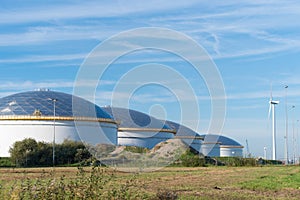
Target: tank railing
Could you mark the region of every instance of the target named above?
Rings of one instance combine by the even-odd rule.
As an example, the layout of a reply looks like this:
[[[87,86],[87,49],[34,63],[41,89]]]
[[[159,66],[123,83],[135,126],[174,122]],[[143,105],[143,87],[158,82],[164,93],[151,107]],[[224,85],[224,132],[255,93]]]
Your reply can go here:
[[[176,134],[176,130],[172,129],[167,129],[151,128],[125,128],[121,127],[123,128],[118,128],[119,131],[135,131],[144,132],[142,131],[147,132],[165,132],[169,133]]]
[[[48,120],[54,120],[54,119],[58,121],[78,121],[97,122],[103,122],[117,124],[117,122],[116,121],[112,119],[102,118],[84,117],[78,117],[58,116],[43,116],[25,115],[0,115],[0,120]]]
[[[182,135],[180,136],[175,136],[175,139],[191,139],[200,140],[204,140],[204,137],[198,136],[186,136]]]
[[[220,145],[221,148],[244,148],[244,146],[240,146],[230,145]]]

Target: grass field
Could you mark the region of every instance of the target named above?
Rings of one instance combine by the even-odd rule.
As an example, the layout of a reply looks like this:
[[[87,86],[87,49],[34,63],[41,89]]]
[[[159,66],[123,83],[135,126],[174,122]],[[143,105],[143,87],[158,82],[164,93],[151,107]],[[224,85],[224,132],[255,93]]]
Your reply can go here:
[[[220,167],[186,168],[168,167],[156,172],[136,174],[123,173],[115,171],[111,169],[99,168],[94,169],[90,168],[84,168],[80,169],[74,168],[34,168],[20,169],[4,168],[0,169],[0,198],[5,199],[30,199],[34,198],[53,199],[150,199],[190,199],[300,199],[300,167],[294,166],[269,166],[267,167]]]

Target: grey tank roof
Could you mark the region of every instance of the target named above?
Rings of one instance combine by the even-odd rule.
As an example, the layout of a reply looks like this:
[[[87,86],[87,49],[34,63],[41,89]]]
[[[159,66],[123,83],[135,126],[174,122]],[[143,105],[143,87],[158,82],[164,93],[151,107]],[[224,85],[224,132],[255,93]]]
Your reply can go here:
[[[171,121],[167,121],[166,123],[172,128],[176,130],[177,132],[176,136],[194,136],[192,137],[199,136],[205,138],[206,135],[201,135],[189,128],[185,126]],[[214,141],[215,138],[217,138],[217,143],[220,143],[220,145],[229,146],[238,146],[238,147],[242,146],[241,144],[234,140],[228,137],[220,135],[213,134],[209,134],[207,139],[206,140],[211,141],[209,140]]]
[[[50,99],[57,99],[55,106],[55,115],[58,116],[70,117],[74,116],[87,117],[92,117],[112,119],[110,115],[104,111],[98,106],[82,98],[72,95],[60,92],[51,91],[47,90],[40,90],[36,91],[32,91],[19,93],[11,95],[6,97],[0,98],[0,116],[7,115],[32,115],[36,110],[40,111],[42,116],[54,116],[54,108],[53,103]],[[73,109],[73,103],[77,104],[76,109],[76,114],[74,114]]]
[[[220,143],[220,145],[229,146],[242,146],[241,144],[234,140],[228,137],[221,135],[210,134],[207,136],[218,137],[218,141],[216,141]],[[200,135],[204,137],[207,135]]]
[[[199,136],[198,133],[187,127],[183,125],[170,121],[166,121],[166,124],[177,131],[176,136],[178,137],[182,137],[180,136],[184,137],[186,136],[189,137],[194,137]]]
[[[176,130],[176,137],[181,139],[187,146],[188,144],[190,148],[197,152],[199,152],[199,149],[195,149],[193,145],[191,144],[195,141],[199,140],[201,138],[196,138],[199,136],[198,133],[187,127],[183,125],[170,121],[166,121],[166,125],[167,123],[171,128]]]
[[[125,108],[113,107],[107,106],[101,108],[104,110],[112,116],[116,121],[120,123],[119,126],[121,128],[140,128],[159,129],[165,129],[174,130],[168,126],[168,125],[157,119],[144,113],[134,110]]]

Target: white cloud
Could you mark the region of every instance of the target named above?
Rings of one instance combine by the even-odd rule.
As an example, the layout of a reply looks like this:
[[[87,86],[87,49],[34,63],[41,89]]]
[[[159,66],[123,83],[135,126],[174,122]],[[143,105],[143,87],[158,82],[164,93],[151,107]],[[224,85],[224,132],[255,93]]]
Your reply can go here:
[[[112,28],[104,27],[100,25],[92,25],[94,26],[88,25],[83,24],[74,26],[64,25],[57,26],[53,25],[48,25],[33,27],[29,27],[21,32],[0,34],[0,46],[6,46],[27,45],[50,44],[54,42],[69,41],[89,40],[93,39],[94,40],[102,40],[108,37],[119,30],[114,31]]]
[[[191,1],[185,2],[177,0],[170,3],[160,1],[156,1],[146,2],[137,1],[125,2],[118,2],[104,1],[100,3],[95,1],[83,1],[79,3],[74,3],[54,5],[46,5],[42,6],[37,4],[30,4],[31,8],[24,9],[4,10],[0,13],[0,23],[6,24],[9,23],[24,23],[42,21],[51,21],[55,22],[61,20],[73,19],[90,18],[101,18],[116,17],[120,17],[136,13],[150,13],[161,12],[165,10],[173,10],[179,9],[193,5],[196,1]]]
[[[64,88],[73,87],[73,82],[71,81],[53,80],[50,81],[40,82],[26,81],[20,82],[2,82],[0,85],[0,90],[30,90],[42,88]]]
[[[12,10],[4,10],[0,14],[0,23],[6,24],[40,22],[46,22],[45,24],[36,26],[30,25],[20,33],[6,33],[0,35],[0,46],[40,44],[50,44],[54,41],[85,40],[95,39],[100,40],[107,38],[111,35],[133,27],[148,26],[155,26],[166,27],[187,33],[197,40],[200,44],[204,46],[215,59],[242,57],[263,55],[271,53],[300,49],[300,40],[297,27],[299,22],[293,19],[299,18],[299,12],[300,7],[299,3],[293,1],[277,2],[261,1],[241,2],[229,1],[223,2],[215,1],[205,2],[189,1],[187,2],[175,1],[171,3],[165,3],[160,1],[154,2],[143,2],[135,1],[126,3],[94,2],[81,2],[77,4],[66,4],[50,6],[32,5],[31,8]],[[274,30],[290,28],[294,29],[285,35],[280,34],[276,35]],[[133,15],[139,15],[130,25],[125,21]],[[120,22],[111,21],[110,16]],[[167,14],[161,15],[166,11],[171,11]],[[130,42],[125,45],[135,45]],[[240,37],[237,44],[236,37]],[[178,11],[175,15],[173,11]],[[153,37],[158,37],[158,35],[153,35]],[[198,6],[201,11],[196,9]],[[187,11],[183,12],[184,7]],[[256,47],[253,47],[253,42]]]
[[[61,54],[59,55],[37,55],[25,57],[19,58],[21,57],[17,57],[13,59],[2,59],[1,58],[0,63],[15,63],[40,62],[58,61],[77,60],[82,60],[88,55],[86,54]]]
[[[158,18],[158,24],[171,23],[174,28],[191,35],[194,38],[208,50],[215,59],[253,56],[257,56],[276,52],[280,52],[300,49],[300,42],[298,24],[294,19],[300,17],[299,11],[300,7],[299,3],[292,3],[286,2],[269,4],[268,2],[251,2],[238,5],[231,4],[227,9],[222,9],[222,5],[208,11],[209,14],[203,13],[197,13],[193,12],[186,14],[176,16],[162,17]],[[208,37],[214,38],[214,41],[209,39]]]
[[[37,90],[35,89],[45,88],[53,90],[58,90],[63,91],[67,90],[67,92],[72,92],[74,85],[74,81],[68,80],[58,80],[36,81],[31,81],[27,80],[29,81],[6,81],[0,82],[0,97],[3,97],[17,92],[24,91]],[[99,82],[92,81],[88,81],[88,80],[81,83],[77,83],[77,85],[75,86],[82,87],[93,87]],[[101,82],[100,82],[102,86],[115,84],[115,82],[110,80],[101,80]],[[105,93],[101,93],[101,95],[105,94],[103,99],[107,100],[110,98],[108,94],[104,92]]]

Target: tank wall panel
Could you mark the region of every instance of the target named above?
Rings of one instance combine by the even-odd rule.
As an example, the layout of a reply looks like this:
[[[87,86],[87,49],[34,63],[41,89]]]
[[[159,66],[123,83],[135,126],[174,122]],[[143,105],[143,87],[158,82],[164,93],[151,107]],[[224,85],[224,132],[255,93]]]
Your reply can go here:
[[[220,145],[218,144],[202,144],[201,149],[201,154],[202,152],[205,156],[216,157],[220,157]]]
[[[174,137],[174,134],[166,132],[125,132],[121,131],[119,132],[118,133],[118,144],[122,146],[137,146],[151,149],[152,148],[159,143],[165,141]]]
[[[54,129],[53,122],[49,121],[32,121],[28,120],[22,121],[4,121],[0,121],[0,157],[5,157],[9,156],[9,149],[16,141],[20,141],[26,138],[32,138],[38,141],[43,141],[49,143],[53,142]],[[56,121],[55,126],[55,143],[62,143],[66,139],[77,141],[81,139],[78,134],[73,121]],[[105,124],[100,123],[103,128],[104,132],[107,133],[109,140],[116,144],[117,144],[117,131],[116,126],[105,126]],[[93,131],[98,131],[94,128],[91,128],[89,123],[82,124],[82,126],[89,130],[89,134]]]
[[[242,148],[222,148],[221,146],[220,151],[220,156],[223,157],[243,157],[243,152]]]

